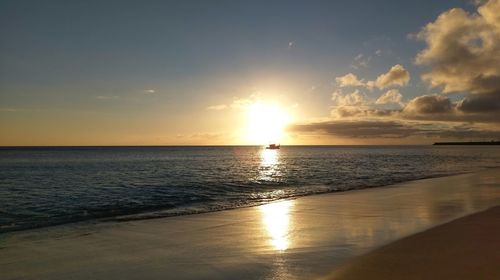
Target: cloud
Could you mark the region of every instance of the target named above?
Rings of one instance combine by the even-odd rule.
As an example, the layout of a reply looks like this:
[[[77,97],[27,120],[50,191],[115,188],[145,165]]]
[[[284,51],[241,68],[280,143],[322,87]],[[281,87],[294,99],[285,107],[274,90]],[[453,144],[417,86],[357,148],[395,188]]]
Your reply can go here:
[[[244,98],[233,98],[233,101],[229,104],[222,104],[212,105],[205,108],[208,110],[222,110],[230,108],[237,109],[245,108],[250,105],[260,100],[262,98],[257,94],[253,94],[249,96]]]
[[[402,104],[402,96],[398,89],[391,89],[386,92],[377,99],[375,103],[376,104],[382,105],[383,104],[389,104],[393,103],[398,104]]]
[[[142,93],[145,94],[152,94],[156,93],[156,90],[152,89],[146,89],[142,90]]]
[[[363,81],[358,79],[358,78],[355,74],[351,73],[349,73],[345,75],[340,77],[336,77],[335,79],[337,83],[340,87],[359,86],[365,86],[364,82]]]
[[[451,9],[443,13],[433,22],[429,23],[414,37],[425,42],[427,46],[418,53],[415,59],[417,64],[430,67],[428,71],[422,75],[422,79],[430,84],[430,86],[442,89],[442,93],[465,93],[465,97],[454,103],[445,97],[429,96],[424,96],[409,103],[404,112],[417,112],[420,116],[429,118],[429,114],[435,114],[439,111],[441,115],[433,118],[462,121],[500,123],[500,12],[500,0],[478,1],[478,6],[476,13],[470,13],[458,8]]]
[[[231,108],[244,108],[251,104],[255,103],[260,98],[256,95],[251,94],[248,98],[235,98],[231,104],[230,105]]]
[[[353,92],[348,94],[344,94],[340,91],[335,91],[332,95],[332,101],[334,101],[336,107],[337,106],[360,106],[365,104],[366,103],[366,99],[364,95],[358,90],[357,89]]]
[[[104,100],[118,99],[120,97],[116,95],[99,95],[101,96],[96,96],[97,99]]]
[[[221,138],[224,135],[220,133],[195,133],[187,136],[190,138],[203,139],[208,139],[212,140]]]
[[[227,105],[223,104],[219,104],[221,105],[215,105],[209,106],[205,109],[210,110],[223,110],[227,108]]]
[[[357,107],[353,106],[345,106],[341,107],[334,107],[331,113],[332,116],[336,117],[336,119],[350,118],[351,119],[388,119],[388,118],[396,120],[402,117],[401,112],[402,114],[402,109],[379,109],[373,108],[366,106]]]
[[[360,53],[355,57],[353,62],[351,63],[350,67],[354,69],[358,69],[360,67],[367,68],[372,58],[369,54],[369,56],[365,56],[364,54]]]
[[[347,138],[366,138],[370,139],[383,138],[401,138],[414,137],[437,138],[480,139],[495,139],[500,137],[500,130],[481,129],[465,126],[441,125],[437,126],[431,123],[413,122],[404,122],[380,120],[356,120],[340,121],[327,121],[302,124],[296,124],[288,128],[293,132],[307,133],[315,135],[326,135]]]
[[[356,89],[356,90],[348,94],[343,94],[342,91],[338,90],[333,93],[331,98],[334,103],[332,113],[331,111],[332,116],[339,118],[343,118],[355,116],[359,115],[360,111],[365,108],[368,103],[366,96]]]
[[[355,69],[364,68],[368,68],[373,59],[377,59],[384,55],[388,55],[390,54],[390,50],[388,50],[376,49],[373,53],[366,55],[362,53],[361,53],[354,57],[353,61],[352,62],[349,67]]]
[[[494,113],[492,112],[500,113],[500,94],[488,94],[486,95],[468,96],[459,101],[457,105],[457,109],[465,113]],[[498,120],[500,123],[500,118]]]
[[[433,22],[426,25],[415,37],[426,42],[426,47],[414,58],[417,64],[427,67],[421,78],[432,87],[441,89],[440,94],[425,94],[415,97],[404,104],[401,92],[395,88],[409,85],[410,73],[400,64],[395,65],[386,73],[380,75],[374,80],[364,80],[352,73],[335,78],[339,89],[332,94],[332,113],[330,118],[324,121],[296,124],[289,127],[290,131],[311,135],[323,135],[336,137],[373,139],[380,138],[419,138],[468,139],[500,139],[500,0],[481,1],[476,13],[469,13],[461,9],[452,9],[443,13]],[[360,91],[360,87],[383,90],[389,89],[373,102]],[[400,104],[402,109],[386,109],[375,105]],[[463,96],[459,100],[449,97],[447,93],[459,93]],[[347,87],[359,87],[346,95],[341,92]],[[364,55],[357,55],[355,62],[364,59]],[[374,57],[382,54],[375,52]]]
[[[312,132],[350,138],[395,138],[406,137],[418,131],[418,129],[409,127],[394,121],[373,121],[360,120],[356,121],[329,121],[306,124],[298,124],[291,127],[289,130],[299,132]]]
[[[435,114],[443,114],[452,112],[453,106],[449,98],[444,96],[434,95],[423,95],[425,96],[420,96],[413,99],[407,104],[403,111],[406,114],[412,115]]]
[[[458,123],[459,122],[486,123],[500,125],[500,13],[500,0],[488,0],[479,6],[476,13],[470,14],[461,9],[452,9],[443,13],[433,22],[426,25],[415,37],[426,42],[426,47],[416,55],[416,64],[428,66],[428,71],[421,77],[433,87],[440,87],[443,93],[459,92],[465,95],[462,99],[455,102],[445,95],[422,95],[414,98],[405,105],[401,102],[402,96],[400,92],[392,89],[384,93],[373,103],[366,102],[350,105],[343,104],[350,100],[355,100],[353,96],[341,98],[337,96],[332,115],[338,118],[358,119],[362,118],[406,121],[411,120],[421,120]],[[375,80],[364,83],[362,79],[353,76],[357,79],[342,79],[355,84],[362,84],[371,89],[375,88],[382,89],[390,87],[407,85],[410,79],[410,73],[397,63],[388,72],[378,76]],[[390,103],[398,103],[404,106],[402,110],[386,109],[379,109],[370,105],[381,105]]]
[[[349,73],[343,76],[338,77],[337,76],[335,80],[339,87],[365,87],[371,89],[375,88],[384,89],[389,87],[400,86],[406,86],[410,79],[410,74],[401,64],[395,65],[386,73],[379,75],[376,80],[372,81],[364,82],[364,80],[358,78],[354,73]]]
[[[392,67],[388,72],[377,77],[376,81],[371,81],[366,84],[370,87],[376,87],[382,89],[394,86],[403,86],[407,85],[410,79],[410,74],[402,65],[398,64]]]
[[[405,105],[401,102],[402,109],[381,109],[372,107],[372,103],[361,94],[356,91],[347,95],[342,95],[338,92],[334,93],[334,105],[332,109],[331,114],[334,120],[348,119],[353,120],[369,119],[370,120],[386,120],[401,121],[420,120],[441,122],[468,123],[486,123],[499,125],[500,115],[500,101],[496,98],[493,100],[484,100],[483,98],[467,97],[457,102],[452,102],[448,96],[438,95],[424,95],[416,97],[410,101]]]
[[[346,118],[355,117],[359,116],[363,114],[363,109],[355,107],[349,106],[344,106],[340,107],[336,107],[332,110],[331,114],[336,117],[340,119],[342,118]]]
[[[426,25],[415,37],[420,40],[425,41],[427,45],[416,57],[416,64],[430,66],[430,71],[422,75],[423,80],[428,82],[433,87],[441,87],[444,93],[459,92],[465,92],[473,94],[500,94],[500,0],[491,0],[478,7],[477,12],[471,14],[459,8],[455,8],[443,13],[433,22]]]

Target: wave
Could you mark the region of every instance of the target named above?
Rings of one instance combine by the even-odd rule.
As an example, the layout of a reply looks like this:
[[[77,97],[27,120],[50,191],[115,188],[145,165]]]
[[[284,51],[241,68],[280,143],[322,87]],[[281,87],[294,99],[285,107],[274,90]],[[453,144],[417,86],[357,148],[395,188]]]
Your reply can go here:
[[[13,223],[6,225],[0,225],[0,233],[12,232],[68,224],[86,222],[121,222],[137,220],[141,220],[207,213],[240,208],[245,207],[253,207],[284,199],[293,199],[306,196],[330,193],[341,192],[371,188],[382,187],[394,184],[410,181],[463,174],[454,172],[443,174],[410,178],[406,180],[396,180],[377,185],[373,185],[367,184],[347,187],[323,185],[312,185],[254,193],[245,198],[220,200],[210,198],[178,202],[177,206],[171,203],[153,206],[142,206],[133,208],[127,207],[100,209],[85,209],[78,215],[73,214],[54,216],[49,220],[41,221],[36,219],[32,220],[25,220],[21,223],[17,224]]]

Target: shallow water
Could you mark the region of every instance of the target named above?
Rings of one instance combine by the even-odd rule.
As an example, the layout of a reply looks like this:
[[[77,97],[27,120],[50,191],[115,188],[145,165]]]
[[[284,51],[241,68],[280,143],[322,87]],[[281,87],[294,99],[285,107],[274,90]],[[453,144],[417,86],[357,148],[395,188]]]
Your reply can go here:
[[[399,182],[479,170],[483,168],[500,166],[500,148],[479,146],[468,147],[404,146],[318,146],[314,147],[292,146],[274,150],[266,150],[259,147],[158,147],[48,148],[0,149],[0,232],[106,217],[112,217],[143,213],[135,216],[142,218],[205,212],[258,204],[282,198],[329,192],[381,186]]]

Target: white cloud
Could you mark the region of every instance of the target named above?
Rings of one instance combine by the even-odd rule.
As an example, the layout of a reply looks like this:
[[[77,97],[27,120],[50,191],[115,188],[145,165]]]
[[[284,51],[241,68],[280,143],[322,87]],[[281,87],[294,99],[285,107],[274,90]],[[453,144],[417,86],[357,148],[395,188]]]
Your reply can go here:
[[[455,8],[443,13],[433,22],[426,25],[415,37],[420,40],[425,41],[427,45],[416,57],[416,64],[429,66],[430,70],[422,75],[422,79],[427,82],[433,87],[441,88],[443,93],[462,92],[468,94],[457,103],[455,109],[474,120],[482,120],[489,121],[493,118],[497,118],[496,122],[500,124],[500,0],[478,1],[477,13],[469,13],[459,8]]]
[[[365,85],[363,81],[359,79],[358,78],[355,74],[351,73],[349,73],[343,76],[337,77],[335,79],[337,83],[340,87],[357,86],[363,86]]]
[[[355,74],[351,73],[335,78],[337,84],[341,87],[365,87],[369,89],[377,88],[382,89],[397,86],[406,86],[410,79],[410,74],[401,64],[396,64],[386,73],[379,75],[376,80],[366,82],[362,79],[358,78]]]
[[[410,74],[402,65],[398,64],[392,67],[388,72],[380,75],[375,81],[371,81],[366,84],[370,87],[376,87],[380,89],[387,88],[393,86],[403,86],[407,85],[410,79]]]
[[[365,105],[366,103],[366,99],[364,95],[358,90],[355,90],[354,92],[347,94],[343,94],[339,91],[335,91],[332,95],[332,101],[334,101],[335,106],[358,106]]]
[[[427,45],[416,57],[417,64],[430,66],[430,70],[421,77],[432,86],[442,88],[444,93],[459,92],[469,92],[473,94],[478,94],[496,92],[500,93],[500,0],[491,0],[478,7],[477,12],[471,14],[459,8],[452,9],[441,14],[435,21],[428,24],[416,35],[417,39],[425,41]]]
[[[393,103],[396,104],[402,104],[402,96],[398,89],[390,89],[382,95],[376,100],[375,104],[389,104]]]

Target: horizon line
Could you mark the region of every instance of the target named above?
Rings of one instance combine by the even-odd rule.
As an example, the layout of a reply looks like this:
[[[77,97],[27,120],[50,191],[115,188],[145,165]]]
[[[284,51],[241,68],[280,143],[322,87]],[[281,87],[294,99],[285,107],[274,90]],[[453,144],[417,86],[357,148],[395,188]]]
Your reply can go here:
[[[124,147],[122,148],[131,147],[152,147],[150,148],[159,147],[262,147],[268,145],[248,144],[232,144],[210,145],[205,145],[201,144],[191,145],[173,144],[171,145],[11,145],[0,145],[0,149],[7,148],[86,148],[84,147],[93,148],[104,148],[108,147],[110,148],[117,147],[117,148]],[[374,146],[431,146],[434,144],[280,144],[284,147],[305,146],[303,147],[312,146]]]

